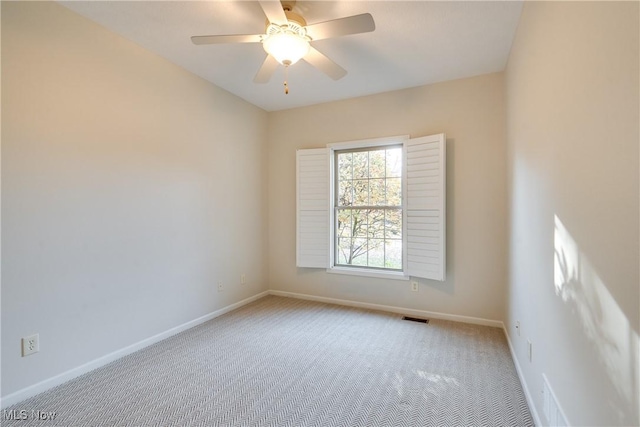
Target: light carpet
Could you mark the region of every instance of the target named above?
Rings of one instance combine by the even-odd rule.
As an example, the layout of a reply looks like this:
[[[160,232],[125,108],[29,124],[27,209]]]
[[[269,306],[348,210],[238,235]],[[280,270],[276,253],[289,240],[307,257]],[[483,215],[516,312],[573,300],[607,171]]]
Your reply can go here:
[[[534,425],[502,329],[433,319],[427,324],[406,321],[396,314],[273,296],[269,296],[120,359],[5,410],[26,411],[28,419],[18,421],[2,420],[2,426],[402,426]],[[43,421],[32,418],[32,411],[55,412],[55,418]]]

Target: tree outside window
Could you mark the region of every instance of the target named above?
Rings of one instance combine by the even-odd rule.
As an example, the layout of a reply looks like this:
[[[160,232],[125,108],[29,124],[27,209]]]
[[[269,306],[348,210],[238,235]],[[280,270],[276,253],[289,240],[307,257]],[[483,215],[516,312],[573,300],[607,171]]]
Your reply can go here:
[[[336,265],[401,270],[403,265],[402,258],[402,146],[377,147],[361,150],[352,150],[336,151],[336,191],[336,231],[335,254]]]

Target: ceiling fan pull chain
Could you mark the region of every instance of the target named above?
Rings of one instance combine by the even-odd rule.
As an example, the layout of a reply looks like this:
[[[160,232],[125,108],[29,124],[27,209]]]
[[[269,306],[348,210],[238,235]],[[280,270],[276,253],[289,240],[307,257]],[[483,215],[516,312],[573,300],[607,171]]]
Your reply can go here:
[[[288,65],[285,65],[285,75],[284,86],[284,90],[285,94],[287,94],[289,93],[288,82],[287,84],[288,76]]]

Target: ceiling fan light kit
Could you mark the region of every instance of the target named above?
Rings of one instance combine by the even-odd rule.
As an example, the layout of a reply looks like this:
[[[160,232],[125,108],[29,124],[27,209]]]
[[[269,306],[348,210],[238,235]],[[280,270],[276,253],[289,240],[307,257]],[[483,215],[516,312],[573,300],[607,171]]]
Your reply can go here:
[[[271,55],[281,64],[287,66],[294,64],[306,55],[310,49],[310,39],[306,34],[304,27],[298,25],[294,22],[290,21],[287,25],[279,25],[271,23],[267,29],[267,33],[262,41],[264,50]]]
[[[195,45],[226,43],[251,43],[260,42],[268,55],[254,79],[254,83],[267,83],[270,79],[278,64],[284,65],[286,70],[301,59],[320,70],[334,80],[344,77],[348,72],[309,44],[314,40],[320,40],[328,38],[368,32],[375,30],[375,24],[371,15],[367,13],[308,25],[303,17],[291,11],[296,1],[258,0],[267,18],[267,25],[265,34],[259,35],[222,35],[194,36],[190,38]],[[285,93],[288,93],[287,83],[285,80]]]

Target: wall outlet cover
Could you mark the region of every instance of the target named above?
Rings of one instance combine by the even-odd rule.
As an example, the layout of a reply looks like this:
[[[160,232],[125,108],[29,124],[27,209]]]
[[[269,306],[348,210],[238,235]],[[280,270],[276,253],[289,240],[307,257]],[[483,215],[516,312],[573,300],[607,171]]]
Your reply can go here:
[[[22,355],[23,357],[39,352],[39,334],[35,334],[22,338]]]

